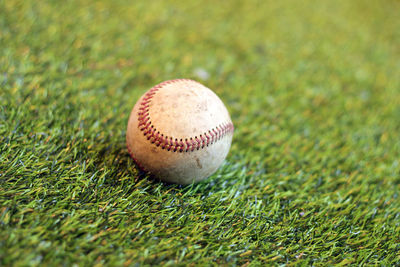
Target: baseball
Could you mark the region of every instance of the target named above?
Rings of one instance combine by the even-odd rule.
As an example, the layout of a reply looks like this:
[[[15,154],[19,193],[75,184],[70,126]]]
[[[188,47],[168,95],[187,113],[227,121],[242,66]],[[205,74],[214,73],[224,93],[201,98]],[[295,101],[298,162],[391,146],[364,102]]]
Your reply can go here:
[[[137,102],[132,111],[128,122],[126,138],[128,151],[138,167],[159,179],[170,183],[187,184],[200,181],[212,175],[220,166],[228,154],[233,136],[234,127],[226,108],[217,95],[208,88],[195,81],[187,79],[177,79],[163,82],[155,86],[145,93]]]

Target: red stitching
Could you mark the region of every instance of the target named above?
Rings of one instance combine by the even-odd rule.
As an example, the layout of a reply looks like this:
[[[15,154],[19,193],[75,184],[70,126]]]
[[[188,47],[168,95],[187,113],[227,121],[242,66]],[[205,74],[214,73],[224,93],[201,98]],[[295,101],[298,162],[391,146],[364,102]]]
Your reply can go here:
[[[143,171],[147,171],[146,170],[134,156],[129,146],[128,141],[127,144],[127,148],[130,155],[133,160],[139,169]]]
[[[206,139],[202,136],[204,135],[200,134],[201,144],[201,148],[204,148],[206,144]]]
[[[151,122],[149,113],[151,101],[156,92],[164,86],[170,84],[182,81],[188,81],[197,83],[198,82],[188,79],[176,79],[163,82],[155,86],[148,91],[143,98],[140,104],[138,115],[138,120],[139,122],[138,127],[150,142],[164,149],[175,152],[188,152],[201,149],[219,140],[228,134],[233,133],[234,127],[232,123],[223,123],[203,133],[198,136],[182,139],[165,136],[155,129]],[[138,164],[131,152],[130,154],[134,161]],[[130,153],[129,147],[128,148]]]

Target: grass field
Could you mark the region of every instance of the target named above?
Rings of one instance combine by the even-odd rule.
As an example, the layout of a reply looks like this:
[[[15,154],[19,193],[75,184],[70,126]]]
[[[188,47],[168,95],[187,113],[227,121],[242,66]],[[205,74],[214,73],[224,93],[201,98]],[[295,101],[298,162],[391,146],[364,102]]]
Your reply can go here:
[[[397,265],[400,260],[400,2],[395,0],[373,1],[136,1],[0,1],[0,265],[126,265],[209,265],[250,266],[287,264],[292,265],[364,264]],[[160,183],[139,172],[129,157],[125,144],[126,125],[130,111],[140,95],[158,82],[176,78],[192,78],[213,89],[225,101],[235,125],[235,134],[231,150],[225,163],[212,178],[198,184],[183,186]]]

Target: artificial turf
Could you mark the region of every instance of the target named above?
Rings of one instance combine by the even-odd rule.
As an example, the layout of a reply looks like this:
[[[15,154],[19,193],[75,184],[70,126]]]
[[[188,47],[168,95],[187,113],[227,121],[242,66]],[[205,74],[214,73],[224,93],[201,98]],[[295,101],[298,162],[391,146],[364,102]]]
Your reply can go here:
[[[400,1],[249,1],[12,1],[0,0],[0,265],[143,265],[234,265],[255,266],[269,264],[339,265],[364,264],[397,265],[400,261]],[[155,84],[172,78],[192,78],[213,89],[225,102],[235,125],[235,135],[229,156],[217,173],[203,182],[187,186],[165,184],[151,179],[137,169],[129,157],[125,144],[126,125],[130,111],[139,96]]]

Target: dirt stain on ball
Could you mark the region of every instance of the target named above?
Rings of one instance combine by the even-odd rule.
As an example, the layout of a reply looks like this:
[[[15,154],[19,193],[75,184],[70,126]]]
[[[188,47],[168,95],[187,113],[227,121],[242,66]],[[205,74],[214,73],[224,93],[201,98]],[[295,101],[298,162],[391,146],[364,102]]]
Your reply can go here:
[[[199,167],[201,170],[202,166],[198,157],[195,157],[196,162],[198,167]]]

